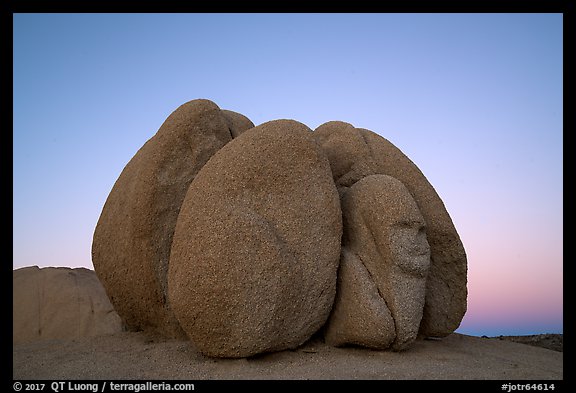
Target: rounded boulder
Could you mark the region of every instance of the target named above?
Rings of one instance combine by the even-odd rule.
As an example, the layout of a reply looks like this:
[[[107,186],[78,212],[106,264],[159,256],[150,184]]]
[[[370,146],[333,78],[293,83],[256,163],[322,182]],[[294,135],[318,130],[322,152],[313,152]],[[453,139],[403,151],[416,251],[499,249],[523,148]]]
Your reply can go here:
[[[254,125],[246,118],[233,112],[221,110],[215,103],[204,99],[197,99],[183,104],[168,117],[154,136],[144,144],[126,166],[115,183],[106,201],[94,232],[92,247],[92,259],[94,267],[112,303],[129,330],[145,330],[169,337],[186,337],[172,312],[167,297],[167,276],[172,239],[180,207],[191,182],[210,157],[242,131]]]
[[[173,240],[169,270],[169,299],[181,326],[198,349],[207,356],[236,358],[297,347],[313,335],[327,320],[334,300],[342,230],[340,203],[328,161],[314,139],[311,130],[301,123],[290,120],[277,120],[262,124],[243,133],[215,154],[194,179],[182,204]]]

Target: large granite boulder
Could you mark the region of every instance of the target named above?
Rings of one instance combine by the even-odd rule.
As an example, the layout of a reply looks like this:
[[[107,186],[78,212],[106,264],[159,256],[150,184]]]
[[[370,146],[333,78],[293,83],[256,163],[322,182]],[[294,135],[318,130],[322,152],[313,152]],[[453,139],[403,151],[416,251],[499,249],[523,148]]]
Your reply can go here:
[[[426,282],[426,295],[423,315],[419,330],[423,336],[443,337],[453,332],[459,325],[466,311],[467,289],[467,262],[464,248],[450,217],[442,201],[432,186],[414,163],[396,147],[386,139],[371,131],[354,127],[348,123],[333,121],[319,126],[313,134],[329,159],[335,182],[342,196],[357,182],[370,175],[379,174],[389,175],[401,181],[414,199],[426,223],[426,235],[431,251],[431,263]],[[354,229],[345,229],[350,232]]]
[[[116,333],[122,331],[122,325],[120,317],[116,313],[94,271],[83,268],[74,268],[58,267],[40,268],[34,266],[13,270],[13,344],[35,341],[59,339],[68,340]]]
[[[425,222],[413,198],[401,182],[387,175],[370,175],[353,184],[344,195],[342,201],[344,232],[342,243],[343,255],[339,276],[338,295],[327,330],[327,341],[336,345],[349,343],[362,345],[377,349],[391,348],[395,350],[405,349],[416,339],[423,311],[428,270],[430,266],[430,251],[424,230]]]
[[[206,355],[217,357],[245,357],[264,352],[295,348],[307,340],[326,322],[334,301],[342,228],[339,198],[326,157],[315,142],[311,130],[303,124],[289,120],[278,120],[262,124],[243,133],[216,153],[197,175],[190,187],[180,210],[172,245],[168,278],[170,303],[182,327],[196,347]]]
[[[130,330],[147,330],[171,337],[185,337],[167,301],[167,276],[172,239],[180,207],[190,184],[198,172],[213,155],[236,135],[254,126],[246,117],[229,111],[224,112],[213,102],[206,100],[193,100],[182,105],[167,118],[158,131],[136,154],[125,167],[108,196],[95,230],[92,248],[92,259],[94,267],[116,310]]]

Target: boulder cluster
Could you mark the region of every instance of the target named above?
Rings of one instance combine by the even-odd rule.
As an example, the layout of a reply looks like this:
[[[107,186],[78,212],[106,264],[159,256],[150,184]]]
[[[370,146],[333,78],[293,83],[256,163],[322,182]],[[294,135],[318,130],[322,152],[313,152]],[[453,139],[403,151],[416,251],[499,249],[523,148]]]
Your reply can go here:
[[[201,99],[188,102],[174,111],[124,168],[106,201],[94,233],[92,252],[93,266],[126,329],[151,331],[166,337],[189,338],[198,350],[208,356],[237,358],[298,347],[318,332],[332,346],[358,345],[374,349],[404,350],[418,337],[443,337],[455,331],[466,310],[466,283],[467,265],[465,251],[443,202],[415,164],[389,141],[374,132],[337,121],[327,122],[313,131],[295,120],[275,120],[256,126],[243,115],[219,108],[214,102]]]

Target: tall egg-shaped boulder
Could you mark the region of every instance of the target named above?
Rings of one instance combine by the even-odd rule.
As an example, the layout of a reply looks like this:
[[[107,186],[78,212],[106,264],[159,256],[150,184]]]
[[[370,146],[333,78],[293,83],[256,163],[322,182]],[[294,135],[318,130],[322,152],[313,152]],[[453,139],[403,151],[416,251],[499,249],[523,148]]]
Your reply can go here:
[[[340,203],[328,161],[316,143],[309,128],[293,120],[276,120],[261,125],[245,132],[217,152],[202,169],[191,184],[181,208],[173,240],[169,270],[169,295],[171,304],[181,326],[198,349],[206,355],[217,357],[245,357],[264,352],[295,348],[312,336],[325,322],[329,315],[334,299],[342,229]]]
[[[167,301],[167,275],[172,239],[180,207],[191,182],[210,157],[232,139],[233,136],[254,125],[242,115],[223,111],[214,103],[208,100],[198,99],[183,104],[168,117],[154,136],[146,142],[128,163],[117,180],[106,201],[94,232],[92,248],[92,259],[95,270],[116,310],[129,330],[147,330],[171,337],[185,337]]]

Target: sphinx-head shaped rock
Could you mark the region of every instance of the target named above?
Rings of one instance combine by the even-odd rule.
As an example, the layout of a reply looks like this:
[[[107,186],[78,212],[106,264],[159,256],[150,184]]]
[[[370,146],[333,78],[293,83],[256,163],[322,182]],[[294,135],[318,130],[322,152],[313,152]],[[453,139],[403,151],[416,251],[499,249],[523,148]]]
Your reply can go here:
[[[376,174],[388,175],[402,182],[416,203],[426,225],[426,236],[430,249],[430,266],[426,285],[425,304],[419,331],[423,336],[443,337],[453,332],[459,325],[466,311],[467,290],[466,285],[467,264],[465,251],[450,217],[442,201],[432,186],[414,163],[396,147],[386,139],[371,131],[354,127],[348,123],[333,121],[319,126],[313,134],[329,159],[335,182],[341,196],[356,183],[365,177]]]
[[[327,341],[335,345],[357,344],[379,349],[391,348],[398,350],[406,348],[417,336],[424,306],[427,273],[430,266],[430,251],[425,232],[425,222],[413,198],[401,182],[387,175],[370,175],[355,183],[343,194],[342,205],[344,227],[342,260],[339,275],[338,295],[326,332]],[[354,280],[360,286],[354,289]]]

